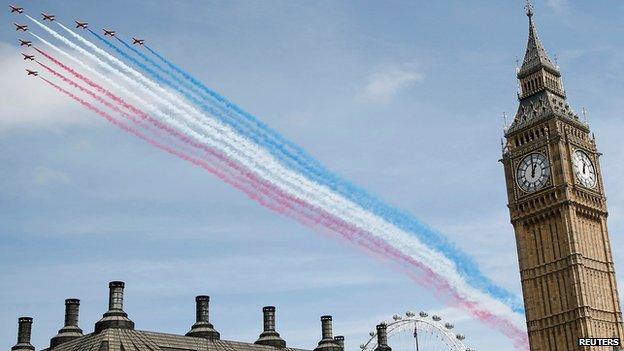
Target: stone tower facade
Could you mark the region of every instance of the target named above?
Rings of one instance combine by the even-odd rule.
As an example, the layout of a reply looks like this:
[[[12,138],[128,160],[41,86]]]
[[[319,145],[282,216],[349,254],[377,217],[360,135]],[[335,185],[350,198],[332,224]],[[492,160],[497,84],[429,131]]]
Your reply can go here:
[[[505,173],[511,222],[515,231],[530,347],[532,351],[590,350],[596,348],[578,346],[578,339],[590,337],[624,337],[624,331],[611,249],[607,227],[607,208],[597,147],[588,125],[575,114],[568,104],[559,69],[550,59],[538,37],[531,8],[528,4],[529,36],[524,60],[517,73],[519,84],[519,107],[513,122],[505,131],[505,143],[502,157]]]

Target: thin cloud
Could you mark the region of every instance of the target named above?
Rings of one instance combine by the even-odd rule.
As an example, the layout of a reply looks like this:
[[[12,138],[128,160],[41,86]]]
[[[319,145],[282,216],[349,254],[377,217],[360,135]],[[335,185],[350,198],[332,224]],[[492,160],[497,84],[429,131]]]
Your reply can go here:
[[[70,182],[70,178],[66,173],[46,167],[37,167],[33,173],[33,179],[35,184],[42,186],[52,186],[58,184],[66,184]]]
[[[36,63],[22,60],[21,52],[32,54],[27,50],[21,50],[6,43],[0,43],[0,75],[5,83],[0,85],[0,93],[7,103],[0,104],[0,132],[21,127],[45,127],[73,124],[83,124],[88,123],[83,114],[77,113],[78,109],[68,98],[48,88],[35,77],[26,77],[25,68],[37,70]]]
[[[365,100],[375,102],[387,102],[391,100],[402,91],[412,86],[416,83],[424,79],[424,75],[419,72],[395,66],[390,66],[372,74],[369,78],[367,83],[364,87],[359,97]]]
[[[547,0],[547,6],[549,7],[557,13],[560,14],[566,14],[569,10],[569,4],[568,0]]]

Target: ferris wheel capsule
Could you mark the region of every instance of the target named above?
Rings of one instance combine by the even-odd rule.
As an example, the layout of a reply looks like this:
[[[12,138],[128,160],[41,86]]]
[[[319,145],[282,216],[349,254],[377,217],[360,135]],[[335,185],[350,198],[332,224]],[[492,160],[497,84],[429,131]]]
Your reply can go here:
[[[454,325],[451,323],[447,323],[449,322],[445,323],[445,328],[449,329],[449,330],[454,328]]]
[[[465,339],[465,335],[461,334],[457,334],[456,337],[458,340],[463,340]]]
[[[424,318],[428,317],[428,313],[423,311],[422,311],[419,313],[420,317]]]
[[[408,311],[404,314],[408,317],[414,317],[415,315],[415,313],[410,311]]]
[[[361,344],[359,345],[360,349],[364,350],[366,347],[366,345],[365,344]]]
[[[376,335],[375,332],[371,332],[373,331],[369,332],[369,334],[372,338],[373,337]]]
[[[442,320],[442,318],[441,317],[437,315],[433,315],[432,318],[434,321],[438,322]]]
[[[397,321],[402,319],[402,317],[396,314],[393,316],[393,320]]]

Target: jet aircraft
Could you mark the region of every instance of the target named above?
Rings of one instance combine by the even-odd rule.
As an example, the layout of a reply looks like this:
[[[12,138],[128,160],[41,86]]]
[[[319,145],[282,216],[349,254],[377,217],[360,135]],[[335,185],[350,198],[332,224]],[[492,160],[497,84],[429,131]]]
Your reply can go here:
[[[20,31],[19,30],[26,32],[28,30],[28,26],[23,24],[13,23],[15,26],[16,27],[16,31]]]
[[[29,47],[32,46],[32,42],[30,41],[25,40],[21,39],[18,39],[20,43],[20,46],[25,46]]]
[[[55,20],[55,15],[45,14],[47,13],[41,13],[42,17],[43,15],[43,20],[46,21],[46,20],[51,22]]]
[[[26,69],[27,73],[28,76],[33,75],[33,76],[37,76],[38,74],[38,72],[33,70]]]
[[[133,44],[136,45],[144,45],[145,41],[144,39],[140,39],[132,37],[134,38],[132,38],[133,40]]]
[[[75,21],[76,25],[76,29],[77,28],[87,29],[88,27],[88,23],[86,22]]]
[[[104,36],[105,36],[109,35],[107,36],[114,37],[116,34],[116,32],[112,30],[104,29],[103,28]]]
[[[29,60],[33,61],[35,60],[35,56],[33,55],[29,55],[24,53],[20,53],[23,55],[23,59],[25,60]]]
[[[18,7],[14,5],[9,5],[9,6],[11,9],[11,13],[15,13],[15,12],[20,14],[24,12],[24,9],[22,7]]]

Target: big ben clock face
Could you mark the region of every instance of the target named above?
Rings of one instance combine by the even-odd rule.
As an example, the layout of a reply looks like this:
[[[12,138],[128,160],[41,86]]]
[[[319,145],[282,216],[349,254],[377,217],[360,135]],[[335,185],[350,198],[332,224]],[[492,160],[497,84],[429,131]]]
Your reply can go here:
[[[574,173],[578,181],[584,186],[590,188],[594,188],[596,185],[596,172],[594,167],[590,159],[586,153],[580,150],[576,150],[573,154],[572,159]]]
[[[518,186],[523,190],[527,192],[533,192],[542,188],[548,181],[550,174],[550,170],[549,163],[545,155],[541,153],[531,153],[523,158],[517,168],[516,179]]]

